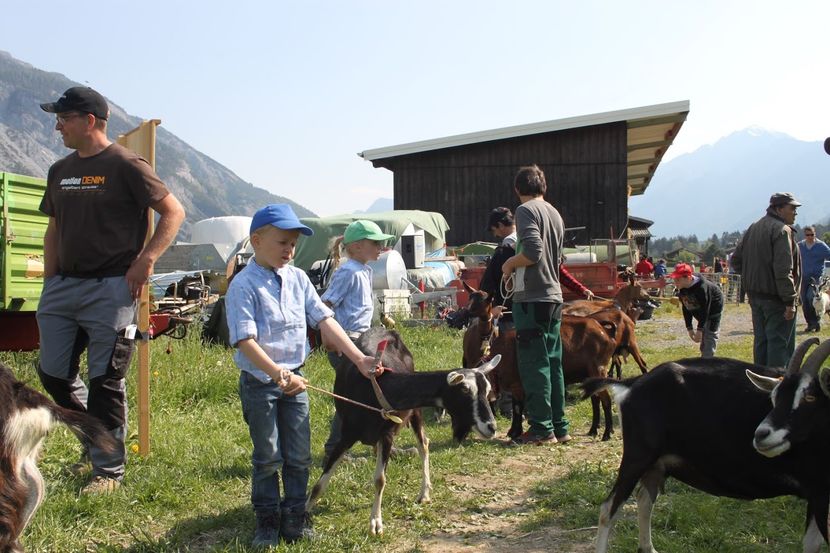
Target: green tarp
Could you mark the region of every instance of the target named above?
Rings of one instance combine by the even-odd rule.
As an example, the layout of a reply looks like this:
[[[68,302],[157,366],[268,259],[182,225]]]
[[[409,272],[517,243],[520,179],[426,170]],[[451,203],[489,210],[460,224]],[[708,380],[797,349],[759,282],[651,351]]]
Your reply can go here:
[[[302,218],[301,222],[314,230],[314,236],[301,236],[295,251],[294,265],[307,271],[315,261],[326,258],[332,238],[342,235],[349,224],[356,220],[363,219],[370,220],[378,224],[384,233],[391,234],[399,238],[410,223],[425,231],[425,240],[428,254],[431,249],[431,244],[436,242],[444,246],[445,234],[450,227],[441,213],[416,210],[398,210],[383,212],[342,215],[319,218]],[[388,245],[394,245],[394,241],[390,240]]]

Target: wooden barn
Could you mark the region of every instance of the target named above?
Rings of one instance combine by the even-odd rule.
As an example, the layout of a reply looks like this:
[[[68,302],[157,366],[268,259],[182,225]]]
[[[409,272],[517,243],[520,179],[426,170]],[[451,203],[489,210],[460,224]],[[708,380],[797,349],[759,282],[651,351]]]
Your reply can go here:
[[[436,211],[444,215],[450,226],[446,243],[458,245],[492,238],[485,230],[488,213],[496,206],[516,207],[518,202],[511,188],[518,167],[535,163],[545,171],[548,185],[547,199],[560,210],[568,227],[586,227],[574,237],[582,245],[592,239],[625,236],[629,224],[628,196],[644,193],[666,151],[677,135],[689,112],[689,101],[676,102],[483,131],[369,150],[359,153],[363,158],[394,173],[394,208]]]

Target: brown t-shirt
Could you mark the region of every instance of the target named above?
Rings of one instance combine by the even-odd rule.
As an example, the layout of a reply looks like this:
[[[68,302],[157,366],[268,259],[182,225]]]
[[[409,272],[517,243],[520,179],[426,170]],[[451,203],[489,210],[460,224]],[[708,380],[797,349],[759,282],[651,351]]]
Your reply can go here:
[[[39,209],[56,220],[58,245],[57,251],[59,274],[78,277],[103,277],[124,275],[142,249],[147,230],[147,208],[164,198],[169,192],[146,160],[114,142],[98,155],[82,158],[75,152],[53,164],[50,168],[47,179],[47,189]]]

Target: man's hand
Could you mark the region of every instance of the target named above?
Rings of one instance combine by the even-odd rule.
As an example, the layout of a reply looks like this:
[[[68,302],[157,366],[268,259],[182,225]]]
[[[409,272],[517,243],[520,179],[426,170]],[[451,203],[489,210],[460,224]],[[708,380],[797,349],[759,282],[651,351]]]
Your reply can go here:
[[[693,342],[698,343],[701,341],[702,337],[702,331],[700,330],[687,329],[688,334],[690,338],[691,338]]]
[[[306,390],[307,379],[287,370],[284,374],[284,378],[280,384],[284,395],[289,396],[294,396]]]
[[[491,314],[493,318],[493,319],[497,319],[501,317],[504,310],[504,306],[496,306],[491,309]]]
[[[585,296],[587,300],[594,300],[595,296],[593,292],[591,290],[587,289],[586,289],[584,293]]]
[[[794,306],[786,306],[785,308],[784,315],[784,319],[787,320],[792,320],[795,316],[796,311],[796,307]]]
[[[126,281],[133,299],[139,299],[143,287],[147,282],[153,271],[154,264],[149,258],[139,255],[131,264],[126,274]]]
[[[503,274],[502,279],[506,281],[511,278],[514,271],[513,258],[512,256],[503,264],[501,269]]]

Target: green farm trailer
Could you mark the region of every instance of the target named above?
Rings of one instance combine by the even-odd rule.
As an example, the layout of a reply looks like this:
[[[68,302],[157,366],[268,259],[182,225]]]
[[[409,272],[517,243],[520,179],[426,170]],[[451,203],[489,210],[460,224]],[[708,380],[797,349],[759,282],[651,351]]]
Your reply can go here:
[[[45,179],[0,172],[0,237],[2,241],[0,248],[0,350],[32,350],[38,348],[38,334],[35,315],[43,284],[43,240],[49,218],[38,210],[46,185]]]

